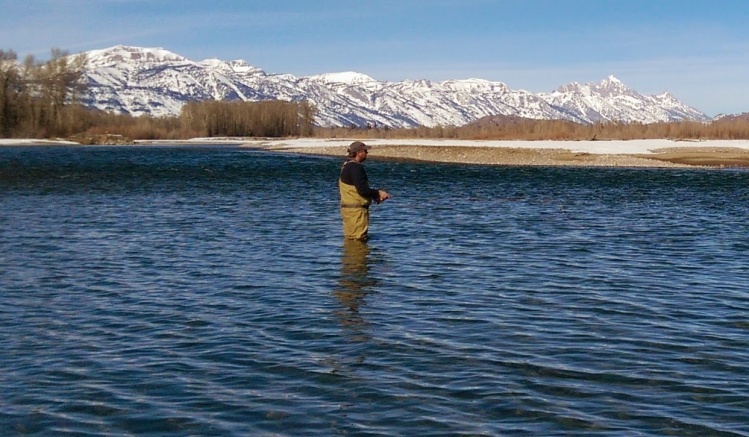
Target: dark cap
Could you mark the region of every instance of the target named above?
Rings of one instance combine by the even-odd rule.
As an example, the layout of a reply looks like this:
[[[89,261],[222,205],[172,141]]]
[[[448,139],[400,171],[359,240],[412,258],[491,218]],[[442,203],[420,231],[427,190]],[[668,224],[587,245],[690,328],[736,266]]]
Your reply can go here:
[[[358,141],[354,141],[349,145],[348,149],[348,153],[356,153],[362,150],[368,150],[372,147],[366,145],[362,142]]]

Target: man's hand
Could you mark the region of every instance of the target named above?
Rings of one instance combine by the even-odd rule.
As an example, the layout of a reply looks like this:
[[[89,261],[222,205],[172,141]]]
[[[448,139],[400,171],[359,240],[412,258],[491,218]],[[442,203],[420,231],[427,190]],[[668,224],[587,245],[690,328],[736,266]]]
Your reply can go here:
[[[389,193],[383,190],[378,190],[378,203],[380,203],[392,197]]]

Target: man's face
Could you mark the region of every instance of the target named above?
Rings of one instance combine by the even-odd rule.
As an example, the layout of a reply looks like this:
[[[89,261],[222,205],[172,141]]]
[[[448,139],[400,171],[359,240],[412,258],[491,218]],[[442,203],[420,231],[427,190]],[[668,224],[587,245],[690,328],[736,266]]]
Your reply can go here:
[[[368,151],[366,150],[359,150],[361,151],[357,152],[357,157],[360,163],[366,160],[368,153]]]

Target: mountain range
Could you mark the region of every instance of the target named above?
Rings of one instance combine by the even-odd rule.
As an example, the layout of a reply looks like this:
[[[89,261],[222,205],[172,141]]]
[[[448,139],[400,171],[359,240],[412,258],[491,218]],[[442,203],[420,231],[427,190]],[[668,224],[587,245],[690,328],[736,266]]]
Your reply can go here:
[[[211,59],[196,62],[164,49],[123,46],[85,52],[87,59],[84,78],[88,85],[83,101],[87,106],[107,111],[132,115],[177,116],[185,103],[210,99],[256,101],[268,100],[309,101],[317,108],[316,123],[321,126],[348,126],[409,127],[460,126],[487,116],[503,115],[537,119],[562,119],[582,123],[614,121],[650,123],[688,120],[709,121],[710,117],[696,109],[684,104],[667,92],[657,95],[644,95],[629,88],[613,75],[597,83],[571,83],[548,93],[533,93],[522,90],[513,90],[503,83],[479,79],[449,80],[438,82],[428,80],[380,81],[361,73],[345,72],[299,77],[289,74],[270,74],[241,60],[227,61]]]

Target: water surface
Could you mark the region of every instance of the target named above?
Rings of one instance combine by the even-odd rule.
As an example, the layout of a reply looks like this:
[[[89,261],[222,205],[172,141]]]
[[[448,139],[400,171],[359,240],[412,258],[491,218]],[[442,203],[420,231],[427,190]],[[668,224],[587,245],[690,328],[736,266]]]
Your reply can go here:
[[[335,183],[341,160],[272,154],[230,147],[0,147],[0,429],[10,435],[336,435],[749,435],[749,303],[748,232],[749,172],[735,170],[492,167],[368,161],[367,170],[374,185],[389,189],[395,199],[372,207],[371,241],[366,245],[342,242]]]

